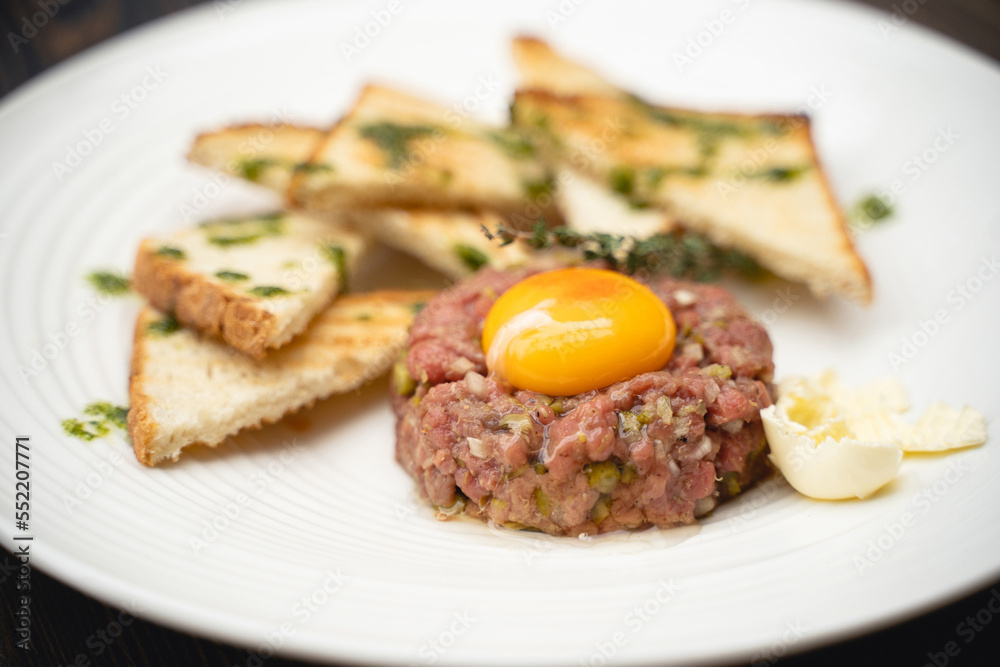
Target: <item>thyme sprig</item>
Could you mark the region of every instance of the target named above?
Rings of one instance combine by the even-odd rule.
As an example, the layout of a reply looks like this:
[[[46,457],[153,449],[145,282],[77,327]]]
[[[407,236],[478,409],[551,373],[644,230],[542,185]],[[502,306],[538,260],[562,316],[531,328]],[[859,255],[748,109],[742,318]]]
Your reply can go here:
[[[630,274],[638,273],[669,274],[675,277],[703,282],[712,282],[728,271],[746,278],[760,278],[765,272],[755,260],[738,251],[713,245],[705,236],[689,231],[678,231],[654,235],[644,239],[604,233],[583,234],[564,226],[548,228],[544,221],[539,221],[529,230],[523,231],[500,225],[494,233],[484,226],[483,230],[488,238],[499,240],[502,247],[519,239],[533,249],[542,250],[558,247],[578,250],[585,261],[601,260],[607,262],[611,268]]]

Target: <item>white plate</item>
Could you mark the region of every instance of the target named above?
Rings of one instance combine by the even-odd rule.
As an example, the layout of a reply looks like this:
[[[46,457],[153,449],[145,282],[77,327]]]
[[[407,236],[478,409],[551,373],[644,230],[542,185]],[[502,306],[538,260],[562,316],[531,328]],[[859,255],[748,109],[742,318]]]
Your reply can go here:
[[[1000,78],[994,64],[910,25],[886,35],[883,16],[847,4],[819,2],[613,3],[470,3],[454,0],[407,3],[349,64],[340,48],[390,3],[238,2],[219,0],[100,46],[22,87],[0,107],[0,304],[0,422],[4,545],[12,548],[13,437],[31,435],[33,563],[85,592],[183,630],[290,655],[397,664],[599,664],[612,652],[621,663],[688,664],[695,661],[777,655],[887,624],[964,593],[1000,575],[1000,458],[992,454],[998,444],[1000,280],[986,263],[1000,247],[996,188]],[[324,403],[309,414],[314,427],[302,434],[280,425],[160,469],[142,469],[119,434],[87,444],[63,435],[59,423],[96,398],[125,402],[134,300],[86,306],[93,295],[81,277],[99,267],[128,268],[139,237],[180,224],[191,209],[202,217],[274,203],[246,186],[211,186],[211,175],[184,163],[185,150],[196,131],[281,113],[296,121],[327,123],[342,111],[369,77],[400,84],[500,121],[513,85],[508,37],[522,30],[537,32],[652,100],[720,108],[792,110],[812,104],[820,150],[842,203],[900,181],[896,219],[858,238],[875,277],[876,301],[868,310],[838,301],[816,303],[800,289],[784,313],[774,286],[739,290],[749,307],[770,322],[779,376],[835,365],[851,383],[898,371],[919,409],[936,399],[977,406],[990,420],[990,444],[946,457],[907,457],[897,482],[867,502],[817,503],[770,484],[717,511],[700,529],[644,533],[594,543],[492,533],[474,522],[437,523],[410,495],[411,481],[393,462],[393,428],[383,384]],[[680,72],[673,58],[692,39],[703,51]],[[914,356],[894,370],[888,357],[907,339]],[[68,146],[85,155],[59,180],[55,163],[66,163]],[[204,549],[191,546],[213,523],[223,528]],[[34,357],[39,375],[21,378],[36,351],[54,358]]]

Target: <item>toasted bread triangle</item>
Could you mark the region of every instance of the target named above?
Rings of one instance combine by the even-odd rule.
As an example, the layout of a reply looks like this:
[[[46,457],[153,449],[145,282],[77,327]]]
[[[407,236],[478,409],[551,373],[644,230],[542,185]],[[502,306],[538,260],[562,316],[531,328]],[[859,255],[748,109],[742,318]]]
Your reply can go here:
[[[423,291],[384,291],[345,295],[315,318],[308,330],[286,346],[258,362],[217,341],[203,337],[190,330],[169,325],[170,319],[150,307],[141,312],[137,321],[132,358],[128,428],[138,460],[152,467],[166,460],[177,460],[183,448],[196,443],[214,446],[243,429],[278,421],[282,416],[331,395],[352,390],[384,373],[393,363],[404,344],[417,305],[427,301],[434,293]]]
[[[491,210],[506,215],[537,216],[542,209],[556,215],[551,202],[551,175],[546,165],[539,159],[533,146],[516,129],[496,127],[475,121],[463,109],[451,109],[385,86],[367,85],[352,108],[325,137],[312,156],[309,168],[294,174],[289,193],[294,204],[310,210],[333,210],[367,208],[414,208]],[[548,206],[538,200],[542,194],[548,194]]]
[[[188,158],[191,162],[223,172],[261,185],[284,195],[287,191],[295,172],[308,168],[308,161],[327,132],[313,127],[284,124],[248,124],[232,126],[200,134],[190,148]]]
[[[209,221],[141,242],[136,260],[133,285],[155,308],[174,314],[180,323],[212,336],[259,360],[270,350],[280,347],[306,328],[311,318],[326,307],[343,288],[353,267],[370,244],[364,236],[332,220],[323,220],[296,212],[281,212],[272,214]]]
[[[595,73],[560,56],[540,41],[522,37],[514,42],[514,54],[524,82],[534,88],[518,90],[512,112],[515,124],[533,131],[536,139],[561,163],[588,175],[637,203],[659,206],[682,225],[706,235],[716,243],[741,250],[780,277],[806,284],[818,297],[836,293],[865,304],[872,298],[869,272],[855,250],[848,229],[817,156],[808,118],[798,115],[759,115],[703,112],[651,105],[609,85]]]

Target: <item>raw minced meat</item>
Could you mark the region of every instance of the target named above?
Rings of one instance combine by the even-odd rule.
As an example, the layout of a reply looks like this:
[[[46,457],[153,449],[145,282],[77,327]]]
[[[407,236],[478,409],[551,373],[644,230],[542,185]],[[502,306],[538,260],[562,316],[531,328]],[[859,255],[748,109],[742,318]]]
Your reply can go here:
[[[567,397],[552,397],[511,387],[501,379],[488,376],[480,338],[487,312],[500,294],[533,272],[530,268],[514,271],[485,270],[437,295],[417,317],[411,330],[405,369],[395,374],[394,409],[397,415],[397,460],[415,478],[420,494],[445,513],[459,512],[507,526],[567,535],[594,534],[621,529],[689,523],[769,473],[760,410],[771,404],[772,350],[766,331],[722,288],[659,277],[645,282],[668,306],[678,327],[675,352],[663,370],[645,373],[598,390]]]

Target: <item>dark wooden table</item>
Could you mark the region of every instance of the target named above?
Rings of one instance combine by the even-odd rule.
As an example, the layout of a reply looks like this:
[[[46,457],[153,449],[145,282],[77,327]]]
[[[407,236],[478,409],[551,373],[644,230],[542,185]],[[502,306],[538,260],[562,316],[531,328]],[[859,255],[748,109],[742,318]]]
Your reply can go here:
[[[32,575],[32,652],[16,650],[14,576],[17,564],[12,555],[0,548],[0,667],[19,665],[61,666],[66,665],[169,665],[174,666],[219,665],[238,667],[254,663],[245,650],[180,633],[142,620],[135,620],[35,570]],[[779,660],[786,667],[859,665],[972,666],[1000,664],[1000,612],[1000,581],[944,607],[910,621],[850,641]],[[5,0],[0,7],[0,95],[5,95],[23,82],[89,46],[142,23],[206,0]],[[906,14],[913,21],[935,29],[995,59],[1000,59],[1000,3],[996,0],[862,0],[867,4]],[[47,7],[55,14],[38,34],[15,52],[10,33],[20,34],[23,21]],[[273,658],[263,662],[268,667],[290,667],[306,663]],[[979,626],[971,642],[966,629]],[[1000,530],[994,525],[983,530]]]

